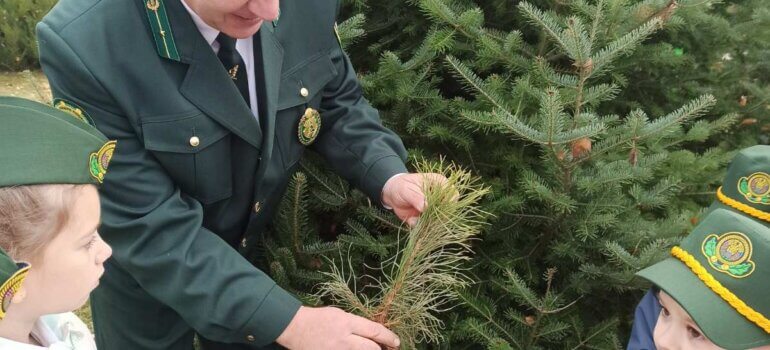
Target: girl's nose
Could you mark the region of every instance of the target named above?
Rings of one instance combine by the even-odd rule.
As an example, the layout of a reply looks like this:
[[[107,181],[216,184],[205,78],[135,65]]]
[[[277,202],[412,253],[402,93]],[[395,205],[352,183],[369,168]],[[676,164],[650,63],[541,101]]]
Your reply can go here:
[[[100,264],[104,263],[112,254],[112,248],[105,242],[99,236],[99,252],[97,255],[97,263]]]

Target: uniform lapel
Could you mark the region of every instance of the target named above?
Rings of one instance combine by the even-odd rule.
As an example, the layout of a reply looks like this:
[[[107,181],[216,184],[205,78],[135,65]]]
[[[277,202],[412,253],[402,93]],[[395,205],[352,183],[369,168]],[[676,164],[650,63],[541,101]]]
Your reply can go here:
[[[256,81],[256,84],[260,93],[259,97],[260,109],[260,118],[263,123],[264,138],[263,143],[263,158],[272,154],[272,149],[274,142],[274,131],[277,108],[277,103],[283,59],[283,48],[275,36],[273,25],[269,22],[265,22],[255,37],[254,45]]]
[[[180,61],[189,65],[186,75],[180,87],[180,92],[203,112],[258,149],[262,148],[263,135],[259,124],[214,52],[200,34],[191,18],[179,0],[166,0],[169,21],[180,57]]]

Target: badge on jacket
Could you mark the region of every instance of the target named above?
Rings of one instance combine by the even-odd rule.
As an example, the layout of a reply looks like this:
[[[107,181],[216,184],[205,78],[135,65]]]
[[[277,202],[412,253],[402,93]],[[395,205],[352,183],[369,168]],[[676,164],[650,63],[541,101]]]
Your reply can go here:
[[[320,132],[321,122],[320,112],[312,108],[307,108],[304,114],[299,121],[298,132],[298,136],[300,143],[306,146],[312,144]]]

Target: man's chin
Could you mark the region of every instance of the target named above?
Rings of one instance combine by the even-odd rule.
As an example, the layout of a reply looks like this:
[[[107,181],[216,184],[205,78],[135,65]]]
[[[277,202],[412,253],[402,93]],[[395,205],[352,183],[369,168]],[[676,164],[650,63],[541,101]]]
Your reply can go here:
[[[236,25],[230,25],[220,31],[233,38],[240,39],[249,38],[258,32],[264,20],[260,19],[252,22],[250,21],[242,21]]]

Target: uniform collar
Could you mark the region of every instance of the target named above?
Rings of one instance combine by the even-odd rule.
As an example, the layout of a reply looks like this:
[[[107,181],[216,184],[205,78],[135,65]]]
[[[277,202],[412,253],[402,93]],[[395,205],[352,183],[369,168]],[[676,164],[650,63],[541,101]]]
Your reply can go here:
[[[187,11],[190,15],[194,23],[203,37],[207,43],[211,46],[213,45],[217,37],[220,33],[220,31],[212,27],[204,22],[197,13],[190,8],[186,1],[182,0],[181,2],[184,6]]]

